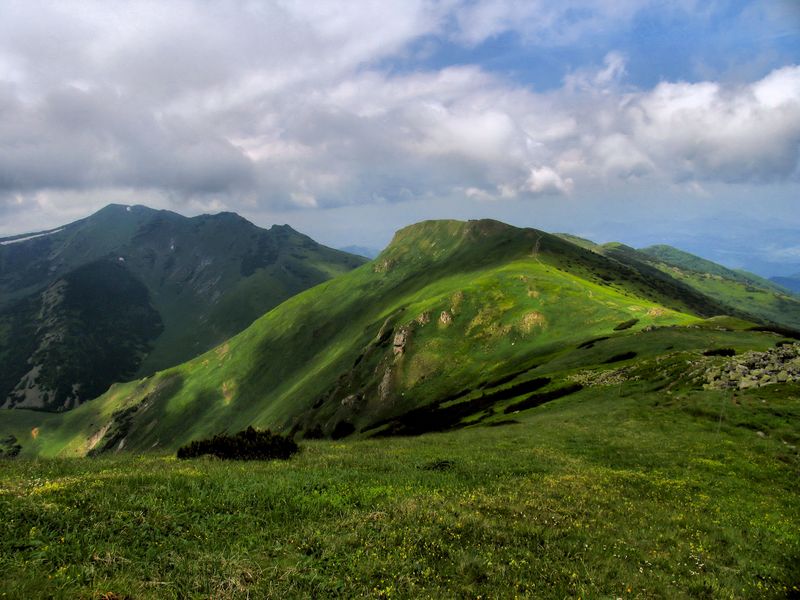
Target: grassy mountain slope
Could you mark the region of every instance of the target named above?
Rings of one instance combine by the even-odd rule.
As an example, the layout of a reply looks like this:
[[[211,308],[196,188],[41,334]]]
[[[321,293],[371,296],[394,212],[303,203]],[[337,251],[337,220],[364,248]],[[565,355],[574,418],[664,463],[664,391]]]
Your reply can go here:
[[[303,450],[289,461],[234,462],[214,460],[176,461],[174,456],[121,454],[89,460],[15,460],[0,468],[0,594],[13,598],[81,597],[184,598],[295,598],[306,597],[447,598],[794,598],[800,590],[800,495],[796,481],[800,462],[800,386],[782,385],[738,392],[698,390],[687,374],[702,357],[687,349],[664,350],[686,334],[715,336],[724,345],[766,334],[678,328],[666,328],[600,342],[593,349],[573,349],[564,359],[577,366],[582,352],[601,352],[605,343],[630,345],[636,337],[660,353],[629,371],[626,378],[603,385],[589,385],[572,395],[502,417],[506,425],[481,426],[408,438],[300,442]]]
[[[41,407],[48,405],[47,394],[64,409],[73,408],[80,398],[93,398],[106,391],[110,381],[124,379],[135,373],[142,357],[163,328],[160,316],[150,303],[147,288],[120,263],[113,260],[100,260],[76,268],[52,284],[43,292],[18,301],[0,316],[0,322],[6,326],[5,344],[0,344],[0,359],[4,366],[0,379],[0,390],[15,390],[14,397],[23,405]]]
[[[700,314],[707,314],[709,308],[702,305],[713,300],[719,314],[737,315],[741,318],[767,322],[800,331],[800,301],[786,291],[792,289],[790,281],[782,287],[781,282],[768,280],[748,272],[729,269],[718,264],[667,245],[656,245],[638,250],[620,243],[597,244],[589,240],[568,234],[558,234],[561,238],[608,257],[647,275],[654,280],[660,279],[683,288],[682,294],[691,308]]]
[[[421,420],[433,420],[445,428],[481,411],[499,395],[505,400],[540,386],[546,394],[559,388],[559,378],[544,382],[535,375],[588,340],[599,338],[648,340],[651,326],[689,326],[672,345],[681,344],[697,349],[707,347],[726,323],[718,320],[703,321],[691,307],[701,304],[706,316],[718,314],[719,306],[675,282],[652,278],[633,268],[540,231],[518,229],[492,221],[436,221],[405,228],[375,261],[288,299],[234,338],[202,356],[152,377],[114,386],[105,395],[41,429],[36,450],[44,454],[81,454],[121,448],[139,450],[175,447],[192,439],[253,425],[300,432],[304,437],[415,432]],[[774,344],[774,335],[743,332],[737,344],[758,347]],[[640,352],[653,353],[644,347],[605,353],[601,360],[622,364]],[[594,343],[579,349],[591,357]]]
[[[731,270],[701,258],[668,246],[660,245],[642,249],[638,252],[649,257],[653,265],[700,292],[729,306],[745,315],[800,331],[800,300],[772,282],[747,272]]]
[[[727,365],[725,354],[767,350],[792,341],[737,317],[713,316],[722,305],[635,256],[605,256],[543,233],[485,222],[429,222],[402,230],[377,260],[288,299],[228,342],[187,363],[116,387],[100,398],[63,414],[18,409],[0,414],[0,453],[22,451],[0,471],[0,593],[13,597],[404,597],[560,597],[791,598],[800,593],[797,565],[800,558],[798,471],[800,467],[800,385],[796,382],[746,389],[710,389],[707,375]],[[172,450],[189,439],[251,424],[294,430],[304,435],[356,433],[338,441],[302,439],[301,452],[289,461],[247,463],[212,460],[176,461]],[[99,453],[97,460],[25,460],[37,456],[78,456]]]
[[[264,230],[231,213],[187,218],[167,211],[112,205],[89,217],[43,235],[0,239],[0,357],[6,366],[0,378],[0,405],[65,410],[104,392],[111,383],[178,364],[212,347],[248,326],[253,320],[288,297],[363,263],[363,259],[322,246],[285,225]]]

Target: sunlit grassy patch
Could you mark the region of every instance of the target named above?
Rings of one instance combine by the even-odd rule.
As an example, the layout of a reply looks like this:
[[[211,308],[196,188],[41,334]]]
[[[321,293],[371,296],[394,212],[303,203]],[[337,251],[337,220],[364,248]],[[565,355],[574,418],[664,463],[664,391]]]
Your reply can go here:
[[[1,593],[9,597],[98,597],[107,591],[136,598],[345,597],[785,597],[799,583],[795,566],[800,558],[798,452],[789,448],[800,435],[798,388],[787,386],[740,395],[736,405],[719,392],[677,391],[673,397],[626,387],[614,394],[597,387],[517,415],[520,424],[406,438],[339,442],[308,442],[294,459],[272,463],[233,463],[202,459],[185,462],[166,456],[4,462],[0,476],[0,545]],[[717,407],[716,419],[704,416],[708,407]],[[721,421],[719,405],[727,402]]]

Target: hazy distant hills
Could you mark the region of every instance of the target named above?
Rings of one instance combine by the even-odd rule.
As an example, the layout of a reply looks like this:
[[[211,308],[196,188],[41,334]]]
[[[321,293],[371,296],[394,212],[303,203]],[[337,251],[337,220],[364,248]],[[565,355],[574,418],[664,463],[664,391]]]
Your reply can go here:
[[[691,269],[667,264],[687,258],[662,249],[641,252],[619,245],[597,246],[586,240],[581,244],[534,229],[519,229],[494,221],[428,221],[401,230],[375,260],[284,301],[227,342],[198,357],[145,379],[113,386],[105,395],[64,415],[41,418],[22,413],[6,419],[6,429],[20,440],[35,426],[38,435],[27,453],[76,455],[122,449],[138,451],[176,447],[190,440],[252,425],[294,432],[305,437],[418,433],[478,422],[493,415],[492,403],[543,389],[527,399],[528,404],[562,396],[580,388],[571,377],[576,366],[635,365],[678,348],[697,352],[720,345],[730,335],[745,347],[763,348],[783,339],[780,334],[755,331],[768,323],[742,302],[741,293],[785,301],[785,318],[772,325],[785,327],[799,319],[800,302],[753,281],[744,282],[716,269],[706,277]]]
[[[371,259],[374,258],[380,254],[380,250],[374,248],[362,246],[354,245],[346,246],[339,249],[345,252],[356,255],[364,257]]]
[[[795,274],[795,275],[787,277],[775,277],[769,278],[772,282],[784,288],[794,292],[800,295],[800,273]]]
[[[734,314],[758,321],[768,322],[798,330],[800,330],[800,300],[773,282],[748,272],[730,269],[691,254],[666,245],[655,245],[637,251],[634,260],[641,260],[696,291],[725,305],[729,314]],[[619,245],[608,244],[603,247],[612,257],[624,254]]]
[[[320,245],[286,225],[263,230],[231,212],[187,218],[175,213],[138,206],[111,205],[88,217],[58,229],[0,240],[0,405],[65,410],[104,392],[111,383],[154,372],[193,357],[244,329],[256,318],[294,294],[360,265],[364,259]]]

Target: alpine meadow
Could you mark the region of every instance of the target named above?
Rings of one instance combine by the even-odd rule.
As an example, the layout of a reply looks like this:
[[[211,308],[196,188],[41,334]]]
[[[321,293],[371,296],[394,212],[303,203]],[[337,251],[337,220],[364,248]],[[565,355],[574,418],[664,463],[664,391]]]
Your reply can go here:
[[[800,9],[794,2],[569,0],[559,3],[494,0],[175,2],[42,2],[0,4],[0,599],[128,600],[342,598],[433,599],[800,599],[800,39]]]

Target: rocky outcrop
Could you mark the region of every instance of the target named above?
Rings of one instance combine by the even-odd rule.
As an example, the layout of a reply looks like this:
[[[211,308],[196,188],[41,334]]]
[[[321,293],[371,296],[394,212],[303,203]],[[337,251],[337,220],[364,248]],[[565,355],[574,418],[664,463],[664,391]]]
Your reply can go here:
[[[410,337],[410,330],[405,327],[401,327],[395,334],[393,341],[393,352],[395,356],[403,354]]]
[[[387,258],[382,260],[376,260],[373,266],[373,271],[376,273],[385,273],[390,271],[396,264],[396,260]]]
[[[750,389],[774,384],[800,381],[800,344],[787,344],[762,352],[749,352],[739,356],[732,357],[722,364],[708,368],[705,372],[705,389]]]

